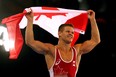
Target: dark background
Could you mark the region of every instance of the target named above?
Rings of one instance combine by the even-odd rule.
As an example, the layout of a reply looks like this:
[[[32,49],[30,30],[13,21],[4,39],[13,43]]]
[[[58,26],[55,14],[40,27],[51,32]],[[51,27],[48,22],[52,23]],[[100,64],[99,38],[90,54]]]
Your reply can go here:
[[[65,8],[70,9],[77,9],[77,10],[81,9],[86,10],[91,9],[95,11],[96,13],[96,18],[100,32],[101,38],[101,43],[89,53],[82,56],[82,57],[79,69],[77,75],[77,77],[85,77],[83,76],[92,77],[99,77],[101,76],[106,77],[104,76],[114,77],[115,73],[116,59],[116,50],[114,49],[115,43],[115,33],[114,26],[116,25],[115,4],[114,0],[71,0],[0,0],[0,22],[1,22],[3,18],[22,12],[25,8],[33,6],[48,6]],[[49,76],[44,58],[44,56],[36,53],[32,49],[25,45],[25,43],[24,42],[23,47],[19,56],[18,59],[15,60],[11,60],[7,57],[9,57],[9,53],[7,51],[6,53],[4,49],[1,45],[0,48],[0,77],[9,75],[10,76],[15,76],[15,77],[19,76],[23,76],[42,77],[49,77]],[[38,40],[40,40],[44,42],[49,42],[55,44],[57,44],[57,39],[55,38],[51,35],[37,26],[34,26],[35,39]],[[85,35],[81,35],[76,43],[81,42],[89,38],[90,34],[90,26],[88,26]],[[22,31],[23,39],[25,34],[25,29],[20,30]]]

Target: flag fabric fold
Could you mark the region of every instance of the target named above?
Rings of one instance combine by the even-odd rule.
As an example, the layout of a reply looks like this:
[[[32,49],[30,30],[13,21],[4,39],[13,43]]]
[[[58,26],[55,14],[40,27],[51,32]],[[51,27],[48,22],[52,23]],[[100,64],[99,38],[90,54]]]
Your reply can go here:
[[[1,23],[3,24],[7,24],[6,25],[8,31],[9,39],[11,42],[12,40],[13,46],[14,47],[10,48],[10,54],[9,58],[12,59],[17,59],[19,54],[20,54],[20,52],[22,48],[24,40],[22,36],[21,31],[20,29],[24,29],[25,28],[27,24],[27,20],[25,16],[25,14],[29,12],[30,10],[28,9],[32,8],[30,9],[32,9],[34,13],[34,17],[33,21],[34,20],[33,24],[36,24],[53,35],[54,37],[58,38],[58,27],[62,24],[66,23],[73,24],[75,29],[74,38],[72,42],[72,47],[78,39],[80,34],[85,34],[87,24],[88,20],[87,11],[81,10],[76,10],[60,8],[52,7],[30,7],[30,8],[29,8],[25,8],[23,12],[15,15],[13,15],[3,19]]]
[[[19,23],[21,20],[24,14],[23,13],[19,13],[21,14],[18,14],[11,16],[7,18],[5,18],[2,20],[2,24],[6,24],[8,34],[9,40],[9,44],[10,42],[11,46],[9,50],[10,52],[9,51],[10,54],[9,59],[17,59],[22,47],[23,43],[23,38],[19,27]]]

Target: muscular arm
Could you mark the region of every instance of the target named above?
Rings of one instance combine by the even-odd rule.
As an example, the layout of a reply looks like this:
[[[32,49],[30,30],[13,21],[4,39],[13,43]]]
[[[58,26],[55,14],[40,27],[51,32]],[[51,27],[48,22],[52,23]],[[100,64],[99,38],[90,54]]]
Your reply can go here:
[[[48,52],[48,51],[52,51],[49,49],[52,49],[50,48],[54,46],[50,44],[46,44],[41,42],[37,40],[34,40],[33,26],[33,13],[31,9],[31,12],[26,14],[27,21],[27,25],[25,33],[25,40],[26,44],[32,48],[32,49],[38,53],[44,54]]]
[[[81,54],[90,52],[94,47],[100,43],[100,35],[96,21],[95,16],[95,12],[91,10],[86,11],[88,12],[89,17],[91,25],[91,39],[84,42],[81,44],[75,46],[78,47],[79,47],[79,51]]]

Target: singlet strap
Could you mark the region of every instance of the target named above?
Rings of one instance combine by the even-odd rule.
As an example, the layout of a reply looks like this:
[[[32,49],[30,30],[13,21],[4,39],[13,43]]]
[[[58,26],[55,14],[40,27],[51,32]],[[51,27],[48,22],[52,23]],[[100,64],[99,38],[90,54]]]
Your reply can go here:
[[[77,53],[75,48],[73,47],[72,47],[74,55],[73,59],[77,59],[76,58]]]

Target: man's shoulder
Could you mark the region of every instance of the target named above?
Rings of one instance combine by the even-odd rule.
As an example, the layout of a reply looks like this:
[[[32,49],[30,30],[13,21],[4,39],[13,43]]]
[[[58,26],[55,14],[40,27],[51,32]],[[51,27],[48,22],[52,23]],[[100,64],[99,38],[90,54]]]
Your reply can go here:
[[[73,47],[75,48],[79,48],[81,45],[81,43],[77,43],[79,44],[75,44]]]

